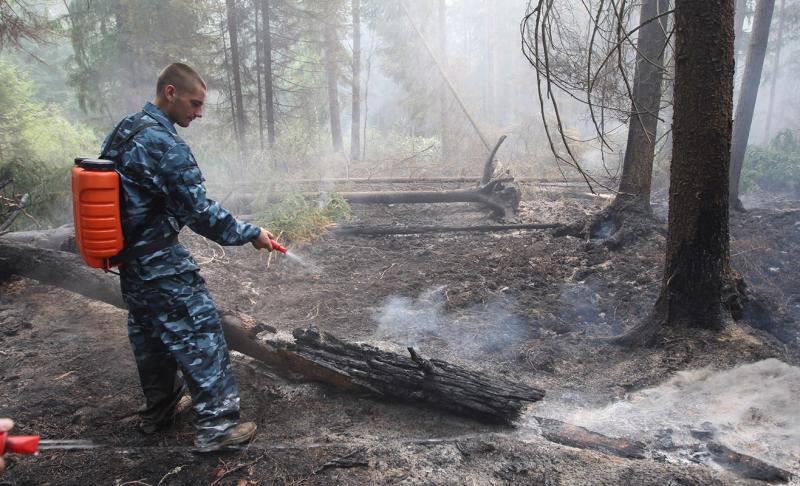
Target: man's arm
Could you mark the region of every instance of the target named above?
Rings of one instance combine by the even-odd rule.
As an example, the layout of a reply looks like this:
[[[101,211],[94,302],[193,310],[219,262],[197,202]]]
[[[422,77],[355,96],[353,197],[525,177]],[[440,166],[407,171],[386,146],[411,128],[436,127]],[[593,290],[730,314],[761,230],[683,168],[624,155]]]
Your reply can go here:
[[[162,189],[166,196],[167,211],[183,225],[187,225],[194,231],[220,244],[232,246],[252,242],[255,247],[271,250],[271,245],[265,245],[262,239],[269,236],[268,232],[254,225],[236,220],[232,215],[217,202],[207,198],[202,175],[187,145],[179,144],[173,147],[161,158],[160,165],[163,180]]]

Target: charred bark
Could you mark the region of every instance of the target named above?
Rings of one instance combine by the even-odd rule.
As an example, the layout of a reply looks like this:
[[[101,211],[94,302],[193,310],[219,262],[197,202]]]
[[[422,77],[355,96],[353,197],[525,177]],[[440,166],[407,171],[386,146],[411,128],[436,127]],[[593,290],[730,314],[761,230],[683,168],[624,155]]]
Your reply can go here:
[[[665,267],[661,292],[651,318],[618,341],[627,344],[648,344],[663,327],[691,326],[699,328],[718,329],[723,325],[723,301],[735,300],[735,294],[741,287],[736,285],[730,265],[729,242],[728,181],[730,153],[733,76],[733,0],[708,0],[704,2],[677,0],[676,5],[676,63],[673,156],[670,179],[668,228]]]
[[[293,342],[274,337],[275,329],[247,315],[221,309],[222,326],[229,347],[271,366],[280,372],[300,375],[308,379],[324,382],[343,389],[364,392],[380,398],[425,404],[461,415],[493,423],[509,423],[518,418],[528,404],[543,399],[544,390],[466,369],[437,359],[425,360],[410,349],[410,357],[388,352],[363,344],[349,343],[313,329],[295,329]],[[16,274],[65,289],[125,309],[117,277],[85,266],[77,255],[59,251],[46,250],[0,240],[0,276]],[[265,339],[258,338],[263,332],[274,333]]]
[[[729,202],[732,209],[742,211],[744,208],[739,198],[740,176],[749,137],[752,120],[760,84],[762,70],[768,42],[770,27],[774,9],[774,0],[759,0],[756,8],[751,37],[748,49],[743,78],[735,113],[733,129],[732,145],[730,151],[730,197]]]

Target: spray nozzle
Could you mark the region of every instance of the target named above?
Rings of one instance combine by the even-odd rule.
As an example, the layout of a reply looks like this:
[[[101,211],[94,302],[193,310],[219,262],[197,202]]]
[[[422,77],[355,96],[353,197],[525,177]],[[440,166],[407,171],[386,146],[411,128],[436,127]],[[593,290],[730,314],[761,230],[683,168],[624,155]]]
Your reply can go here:
[[[288,252],[288,249],[273,239],[271,237],[270,240],[273,249],[285,254]]]
[[[6,453],[27,454],[36,454],[38,450],[40,436],[10,436],[5,432],[0,432],[0,457]]]

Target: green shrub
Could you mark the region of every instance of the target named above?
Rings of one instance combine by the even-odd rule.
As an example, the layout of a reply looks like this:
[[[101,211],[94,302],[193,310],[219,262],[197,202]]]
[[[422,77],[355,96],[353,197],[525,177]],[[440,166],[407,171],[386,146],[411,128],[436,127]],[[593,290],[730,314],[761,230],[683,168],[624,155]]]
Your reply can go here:
[[[257,219],[256,223],[266,228],[276,236],[280,236],[295,243],[306,243],[312,241],[325,232],[325,227],[334,222],[348,219],[351,215],[351,209],[346,200],[340,194],[330,193],[319,203],[310,200],[300,194],[291,195],[278,204],[272,206]]]
[[[14,204],[24,194],[29,194],[30,202],[26,212],[29,217],[19,217],[14,224],[13,230],[27,229],[32,227],[62,224],[71,220],[70,171],[73,158],[80,155],[90,155],[98,151],[98,139],[87,127],[67,121],[56,105],[45,105],[34,100],[34,87],[31,81],[16,68],[10,64],[0,61],[0,105],[4,116],[0,116],[0,182],[13,180],[0,191],[0,223],[4,222],[15,208]]]
[[[781,192],[788,191],[796,191],[800,189],[800,139],[797,132],[789,130],[782,130],[766,147],[753,145],[748,147],[746,154],[741,176],[741,192],[748,192],[757,190]]]

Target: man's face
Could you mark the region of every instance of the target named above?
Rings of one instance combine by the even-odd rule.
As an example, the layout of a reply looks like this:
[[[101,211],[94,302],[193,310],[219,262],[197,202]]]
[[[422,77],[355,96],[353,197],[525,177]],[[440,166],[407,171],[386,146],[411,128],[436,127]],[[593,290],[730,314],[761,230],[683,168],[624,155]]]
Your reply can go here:
[[[189,90],[179,90],[170,84],[166,87],[164,92],[167,103],[164,111],[168,118],[175,123],[184,128],[188,127],[191,122],[196,118],[201,118],[203,115],[203,110],[206,94],[206,89],[199,83]]]

